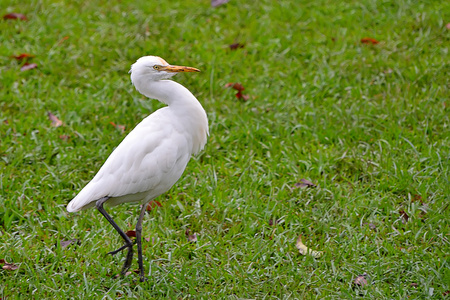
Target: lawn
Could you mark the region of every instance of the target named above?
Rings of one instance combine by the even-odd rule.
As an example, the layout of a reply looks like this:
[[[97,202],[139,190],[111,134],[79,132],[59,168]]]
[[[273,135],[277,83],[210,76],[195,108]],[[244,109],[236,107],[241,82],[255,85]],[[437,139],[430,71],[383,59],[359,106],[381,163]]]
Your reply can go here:
[[[446,1],[385,0],[341,1],[322,0],[237,1],[212,8],[208,0],[156,1],[151,0],[123,1],[0,1],[0,14],[22,13],[28,20],[0,19],[0,259],[0,298],[61,299],[196,299],[450,299],[450,228],[450,175],[450,8]],[[191,161],[182,178],[145,217],[143,250],[148,281],[141,284],[137,273],[118,278],[124,255],[107,256],[123,242],[103,217],[94,209],[69,215],[66,205],[94,175],[114,148],[138,122],[163,105],[140,94],[132,87],[128,73],[131,64],[143,55],[159,55],[170,63],[200,68],[202,73],[177,75],[174,79],[189,88],[204,106],[210,121],[210,136],[205,150]],[[140,207],[126,204],[108,210],[124,231],[134,229]],[[295,244],[299,234],[310,249],[324,252],[320,257],[300,254]],[[242,83],[244,99],[226,84]],[[197,235],[197,242],[188,242],[186,230]],[[19,60],[12,57],[25,53],[35,56]],[[21,71],[26,62],[29,69]]]

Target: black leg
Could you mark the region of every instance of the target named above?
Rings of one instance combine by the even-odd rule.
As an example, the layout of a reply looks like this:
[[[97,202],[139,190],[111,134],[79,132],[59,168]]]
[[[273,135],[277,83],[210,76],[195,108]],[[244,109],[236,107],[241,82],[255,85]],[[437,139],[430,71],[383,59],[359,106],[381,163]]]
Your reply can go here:
[[[125,242],[125,246],[120,248],[119,250],[113,251],[109,253],[114,254],[122,250],[127,247],[128,247],[128,251],[126,259],[122,269],[121,273],[123,276],[127,272],[130,267],[132,262],[133,252],[133,243],[130,238],[126,235],[114,221],[111,216],[107,213],[103,207],[103,204],[111,197],[105,197],[100,199],[96,201],[96,206],[98,210],[109,222],[121,236],[124,240]]]
[[[113,251],[108,252],[107,254],[114,255],[123,250],[126,248],[130,247],[128,246],[130,245],[126,244],[124,245],[118,249]],[[136,244],[136,241],[134,241],[133,244]]]
[[[140,281],[143,282],[146,280],[144,273],[143,263],[142,248],[142,222],[146,212],[147,204],[143,204],[136,227],[136,237],[138,252],[138,260],[140,275]]]

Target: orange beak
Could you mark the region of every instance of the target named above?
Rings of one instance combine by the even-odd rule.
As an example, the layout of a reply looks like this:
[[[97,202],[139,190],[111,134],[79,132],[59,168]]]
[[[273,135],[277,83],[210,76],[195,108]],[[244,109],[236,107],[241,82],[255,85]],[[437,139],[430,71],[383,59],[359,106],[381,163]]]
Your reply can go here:
[[[161,70],[169,72],[177,72],[175,73],[182,72],[200,72],[200,70],[192,67],[180,66],[173,65],[169,65],[167,66],[163,66],[159,69]]]

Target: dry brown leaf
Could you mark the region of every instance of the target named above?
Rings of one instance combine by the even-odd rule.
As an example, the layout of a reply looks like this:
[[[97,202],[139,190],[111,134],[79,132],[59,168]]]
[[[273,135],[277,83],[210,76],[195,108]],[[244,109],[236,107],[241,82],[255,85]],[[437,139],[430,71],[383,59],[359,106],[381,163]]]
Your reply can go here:
[[[10,57],[17,59],[16,60],[22,61],[26,60],[25,61],[34,57],[36,56],[34,55],[33,55],[26,53],[22,53],[18,55],[14,55]]]
[[[56,127],[62,126],[63,124],[63,122],[56,117],[53,113],[49,112],[48,113],[48,117],[51,122],[51,126]]]
[[[185,235],[188,241],[192,243],[193,243],[197,242],[197,238],[196,234],[190,235],[190,230],[188,227],[185,232]]]
[[[125,234],[129,237],[136,237],[136,231],[132,230],[128,230]]]
[[[316,185],[310,181],[306,179],[301,179],[299,183],[298,181],[295,185],[295,187],[302,187],[300,188],[307,187],[317,187],[317,185]]]
[[[61,248],[65,248],[71,244],[79,244],[77,245],[81,244],[81,241],[77,239],[71,239],[73,240],[61,241],[60,242]]]
[[[242,48],[246,47],[245,46],[244,44],[240,43],[234,43],[230,45],[229,44],[229,48],[232,50],[236,50]]]
[[[63,38],[59,40],[58,45],[60,45],[66,40],[70,37],[68,36],[64,36]]]
[[[302,255],[310,255],[315,258],[318,258],[322,256],[323,255],[323,251],[317,251],[309,249],[309,248],[302,243],[302,237],[303,236],[299,235],[296,242],[296,247]]]
[[[269,223],[269,226],[277,225],[281,220],[282,219],[270,219],[268,223]]]
[[[216,7],[224,4],[228,2],[230,0],[211,0],[211,5],[212,7]]]
[[[68,135],[60,135],[59,138],[64,141],[68,141],[70,138],[70,136]]]
[[[367,277],[368,276],[367,273],[363,273],[365,274],[359,275],[354,279],[353,284],[356,286],[363,287],[367,285],[368,284]]]
[[[240,92],[244,90],[245,89],[242,84],[238,83],[227,83],[225,86],[225,87],[230,88],[230,87]]]
[[[401,210],[400,208],[399,213],[402,219],[402,223],[405,224],[407,221],[408,223],[409,218],[408,214],[402,209]]]
[[[379,43],[380,42],[375,39],[367,37],[361,39],[361,43],[366,44],[370,44],[375,45]]]
[[[16,19],[24,20],[24,21],[28,20],[26,16],[24,14],[18,13],[7,13],[9,14],[5,14],[3,17],[4,20],[10,19],[14,19],[18,20]]]
[[[18,269],[18,266],[12,263],[8,263],[4,260],[6,259],[0,259],[0,264],[3,264],[2,269],[6,270],[13,271]]]
[[[35,63],[25,63],[21,68],[20,70],[23,71],[25,71],[37,68],[37,64]]]
[[[117,126],[114,122],[110,122],[111,126],[112,125],[122,133],[126,132],[125,131],[125,127],[126,126],[122,125],[117,124]]]
[[[242,91],[245,89],[242,84],[238,83],[227,83],[225,86],[225,87],[230,88],[232,88],[238,91],[235,96],[239,99],[246,101],[250,98],[248,97],[250,96],[242,94]]]
[[[149,202],[146,209],[147,211],[151,211],[154,207],[155,208],[159,206],[160,207],[162,207],[162,205],[159,201],[155,200],[153,200]]]

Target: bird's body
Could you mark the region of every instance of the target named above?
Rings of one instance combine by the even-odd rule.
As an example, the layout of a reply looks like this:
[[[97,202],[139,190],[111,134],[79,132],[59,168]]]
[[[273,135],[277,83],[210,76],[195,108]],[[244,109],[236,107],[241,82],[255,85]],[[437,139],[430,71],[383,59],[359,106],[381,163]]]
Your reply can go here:
[[[95,176],[67,206],[68,212],[74,212],[89,208],[96,205],[99,210],[119,232],[128,244],[129,242],[117,228],[112,220],[103,208],[103,203],[112,206],[128,202],[134,202],[145,204],[168,190],[176,183],[183,173],[192,154],[196,154],[204,148],[208,133],[208,123],[206,114],[201,105],[191,92],[181,85],[173,81],[167,79],[179,72],[194,72],[199,70],[193,68],[172,66],[159,57],[153,56],[141,57],[131,68],[131,79],[137,90],[144,95],[167,104],[167,106],[158,110],[146,118],[132,130],[112,153]],[[138,223],[139,227],[145,212],[145,207],[141,212]],[[127,259],[122,272],[129,268],[128,262],[131,258]],[[143,274],[141,269],[141,279],[143,279]],[[130,245],[126,245],[129,249],[130,256]],[[142,263],[140,256],[140,269]]]

